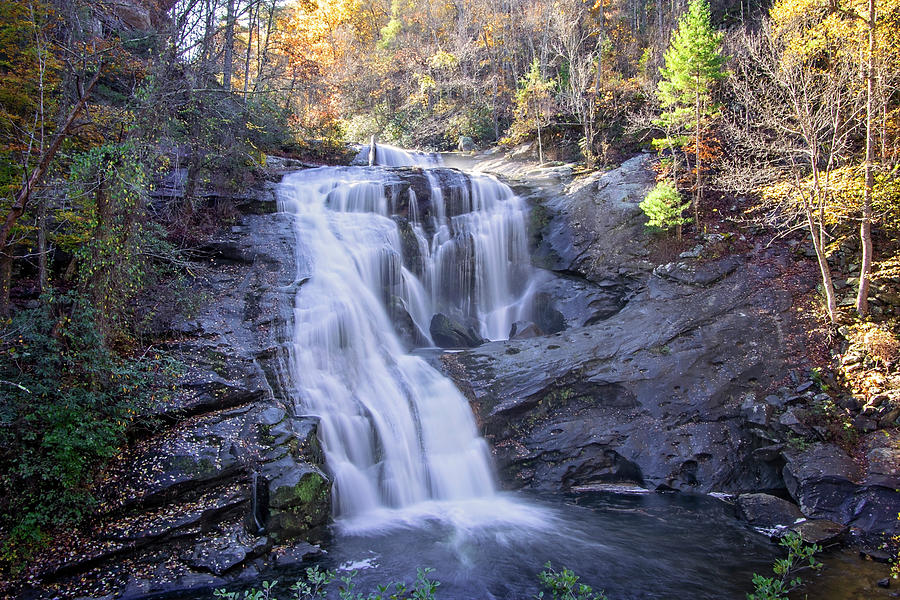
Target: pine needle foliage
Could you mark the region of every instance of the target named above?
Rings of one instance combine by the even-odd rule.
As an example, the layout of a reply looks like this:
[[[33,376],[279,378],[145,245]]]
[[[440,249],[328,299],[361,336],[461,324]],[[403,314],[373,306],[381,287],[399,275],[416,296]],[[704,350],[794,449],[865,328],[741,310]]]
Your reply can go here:
[[[665,66],[659,70],[663,78],[658,85],[658,97],[663,108],[678,107],[693,108],[699,95],[702,101],[708,101],[712,85],[726,76],[723,66],[726,60],[720,53],[723,35],[713,30],[711,25],[709,5],[706,0],[693,0],[689,5],[688,11],[680,22],[669,47],[664,54]]]
[[[728,75],[723,69],[726,59],[719,53],[724,36],[712,28],[708,0],[691,0],[687,13],[680,20],[669,46],[664,55],[665,66],[660,69],[662,78],[658,85],[657,97],[664,111],[655,123],[665,130],[667,140],[671,139],[673,131],[683,134],[689,130],[693,130],[695,162],[695,195],[692,204],[695,222],[699,219],[698,207],[701,191],[702,156],[701,132],[704,120],[714,114],[718,108],[712,100],[712,89],[715,83]],[[667,145],[673,146],[670,140]]]
[[[647,226],[667,230],[673,227],[679,227],[689,222],[689,218],[683,216],[683,212],[690,206],[690,201],[683,202],[681,195],[671,182],[660,182],[648,193],[646,197],[639,205],[643,212],[648,218]]]

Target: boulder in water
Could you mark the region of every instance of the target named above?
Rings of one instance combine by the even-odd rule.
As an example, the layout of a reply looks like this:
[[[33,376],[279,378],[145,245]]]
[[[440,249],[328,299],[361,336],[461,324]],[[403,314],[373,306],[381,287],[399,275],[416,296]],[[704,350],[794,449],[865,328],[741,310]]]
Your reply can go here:
[[[790,530],[798,534],[805,543],[826,546],[837,544],[843,541],[849,529],[847,526],[825,519],[811,519],[799,523],[791,527]]]
[[[737,504],[741,517],[754,527],[769,529],[781,526],[789,526],[805,518],[797,505],[778,497],[763,493],[749,493],[738,496]]]
[[[458,150],[462,152],[470,152],[474,150],[475,146],[474,142],[472,138],[467,136],[460,136],[458,142]]]
[[[453,320],[441,313],[438,313],[433,316],[430,326],[430,333],[434,343],[440,347],[447,348],[476,347],[487,341],[479,335],[473,327],[466,327],[458,322]]]
[[[535,323],[542,331],[550,334],[560,332],[566,329],[566,321],[564,315],[558,310],[552,297],[547,293],[542,292],[535,295],[533,307]]]
[[[428,346],[429,342],[427,338],[421,330],[415,323],[412,317],[407,310],[402,299],[397,296],[392,296],[389,311],[396,333],[400,339],[408,349],[419,347]]]

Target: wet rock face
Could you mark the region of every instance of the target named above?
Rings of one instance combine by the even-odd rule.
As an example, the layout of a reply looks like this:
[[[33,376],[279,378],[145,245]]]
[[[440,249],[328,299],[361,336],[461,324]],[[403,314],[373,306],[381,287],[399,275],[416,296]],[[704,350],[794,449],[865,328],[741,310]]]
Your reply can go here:
[[[773,529],[779,527],[787,527],[805,518],[797,505],[778,497],[763,493],[740,494],[736,499],[739,515],[753,527],[765,529]]]
[[[896,534],[899,530],[897,515],[900,503],[900,432],[876,431],[865,436],[859,445],[866,454],[866,461],[856,461],[844,450],[832,444],[821,442],[800,450],[785,450],[784,479],[790,493],[797,499],[804,514],[812,518],[825,519],[852,526],[864,532],[886,532]]]
[[[761,280],[736,271],[728,261],[698,269],[697,279],[676,281],[653,274],[647,279],[645,288],[613,316],[595,324],[540,338],[490,343],[473,350],[445,357],[449,372],[463,382],[488,440],[493,444],[499,468],[507,485],[562,489],[605,482],[632,482],[653,488],[705,492],[716,490],[752,491],[782,487],[779,462],[764,455],[754,455],[754,450],[769,444],[742,415],[743,397],[757,389],[765,389],[789,362],[783,351],[779,322],[791,303]],[[720,277],[708,276],[717,268]]]
[[[204,585],[219,585],[255,572],[275,545],[319,541],[330,518],[330,479],[325,472],[314,419],[296,412],[282,364],[288,359],[285,343],[297,287],[305,280],[298,278],[290,217],[283,214],[249,214],[205,245],[205,259],[192,286],[194,306],[189,314],[173,314],[157,323],[170,351],[183,364],[171,399],[151,409],[160,426],[157,432],[132,444],[105,472],[97,494],[103,511],[93,531],[73,555],[62,557],[44,575],[46,585],[75,578],[92,568],[96,578],[135,597]],[[297,563],[318,549],[303,543],[305,550],[280,557],[281,565],[292,555]]]
[[[746,418],[745,397],[766,388],[791,365],[782,340],[782,324],[791,306],[791,297],[767,284],[767,272],[742,273],[740,257],[707,262],[690,259],[654,269],[647,259],[645,219],[637,205],[655,181],[646,157],[636,157],[615,170],[571,183],[564,192],[540,204],[535,262],[552,270],[538,288],[535,306],[545,305],[556,326],[534,319],[539,328],[550,335],[488,344],[443,358],[446,369],[469,396],[483,431],[493,447],[502,478],[507,486],[566,489],[610,483],[633,483],[654,489],[755,491],[782,488],[780,451],[755,452],[772,445],[758,426]]]
[[[877,431],[864,438],[865,468],[833,443],[806,418],[822,392],[810,381],[771,393],[801,366],[790,345],[792,293],[803,292],[803,282],[792,292],[780,288],[776,275],[793,261],[777,248],[757,248],[753,255],[704,260],[702,251],[654,268],[646,259],[644,220],[637,205],[652,182],[644,157],[636,157],[618,169],[570,184],[566,191],[538,204],[536,261],[549,270],[535,298],[562,327],[555,329],[536,318],[535,322],[547,335],[492,343],[441,358],[446,370],[466,393],[493,451],[503,483],[510,488],[529,487],[553,490],[580,489],[620,483],[660,490],[750,492],[739,500],[748,521],[761,527],[788,524],[805,517],[802,533],[810,539],[838,538],[848,525],[866,534],[896,533],[900,491],[900,438]],[[758,492],[777,491],[795,500],[791,503]],[[709,234],[703,243],[723,240],[723,236]]]
[[[433,317],[430,324],[430,334],[435,343],[440,347],[447,348],[458,348],[475,347],[485,342],[473,326],[468,327],[440,313],[436,313]]]
[[[646,272],[650,268],[645,240],[644,224],[646,220],[638,205],[655,183],[655,173],[649,169],[651,158],[641,155],[627,161],[618,168],[608,172],[598,173],[570,184],[565,193],[556,196],[544,205],[550,219],[541,236],[535,255],[535,263],[555,271],[577,273],[595,282]]]

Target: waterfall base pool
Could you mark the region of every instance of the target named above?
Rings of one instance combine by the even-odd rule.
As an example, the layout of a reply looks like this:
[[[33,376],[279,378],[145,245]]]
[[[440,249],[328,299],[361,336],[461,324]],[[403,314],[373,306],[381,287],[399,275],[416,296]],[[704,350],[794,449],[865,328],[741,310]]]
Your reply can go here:
[[[629,495],[596,493],[562,496],[503,493],[497,499],[504,505],[495,524],[486,521],[477,514],[457,514],[461,506],[448,503],[442,513],[437,504],[418,512],[406,512],[404,519],[383,520],[365,533],[342,531],[339,523],[319,567],[357,573],[352,580],[363,594],[391,581],[413,582],[418,568],[433,568],[430,578],[440,581],[437,597],[443,600],[521,600],[532,598],[540,591],[537,575],[549,560],[556,569],[569,568],[596,591],[603,590],[610,600],[667,599],[742,599],[752,590],[753,573],[771,575],[773,562],[784,555],[781,548],[735,518],[732,505],[711,497],[656,493]],[[825,568],[820,574],[807,572],[801,576],[811,584],[802,590],[808,597],[822,600],[890,598],[890,590],[878,588],[875,581],[887,575],[887,566],[859,560],[853,553],[824,554]],[[301,573],[289,571],[276,574],[280,582],[294,582]]]

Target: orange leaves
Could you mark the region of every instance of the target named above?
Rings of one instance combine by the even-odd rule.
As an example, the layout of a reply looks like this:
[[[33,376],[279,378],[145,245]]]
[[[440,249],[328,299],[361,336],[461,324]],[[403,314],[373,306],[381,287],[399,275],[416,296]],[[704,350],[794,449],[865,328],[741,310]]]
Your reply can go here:
[[[353,36],[354,18],[358,11],[356,0],[319,0],[318,2],[310,1],[298,4],[282,24],[280,35],[284,51],[295,61],[311,61],[328,70],[345,55]]]

